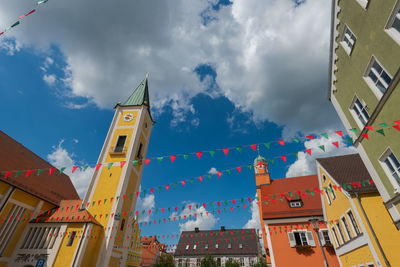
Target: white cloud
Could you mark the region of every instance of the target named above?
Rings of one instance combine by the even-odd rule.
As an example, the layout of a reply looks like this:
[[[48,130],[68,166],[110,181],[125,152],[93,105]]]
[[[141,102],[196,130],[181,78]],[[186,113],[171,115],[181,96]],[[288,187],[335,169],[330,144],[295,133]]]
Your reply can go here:
[[[187,114],[192,114],[191,99],[202,92],[211,96],[223,95],[233,102],[237,110],[248,113],[257,122],[268,120],[284,127],[284,133],[292,133],[298,130],[307,132],[320,131],[338,126],[339,122],[327,98],[330,6],[319,0],[308,0],[298,6],[291,0],[237,0],[215,12],[211,7],[212,1],[200,0],[113,2],[104,0],[70,1],[49,2],[42,6],[40,14],[25,18],[23,22],[0,40],[0,47],[8,46],[10,38],[16,38],[17,42],[10,51],[17,52],[16,47],[23,47],[39,53],[48,53],[54,45],[63,53],[67,66],[63,69],[65,77],[57,77],[57,81],[64,81],[68,95],[83,97],[102,108],[112,108],[116,102],[124,100],[144,77],[146,70],[150,72],[149,82],[152,106],[156,113],[162,112],[166,105],[171,106],[175,117],[170,123],[173,127],[188,119]],[[9,25],[26,6],[24,2],[0,0],[2,5],[0,12],[0,25]],[[205,79],[201,83],[193,70],[201,64],[208,64],[216,70],[217,89],[207,90],[211,79]],[[204,26],[201,14],[214,18]]]
[[[74,144],[75,143],[79,143],[79,140],[77,139],[73,139]]]
[[[138,198],[136,206],[136,210],[139,211],[139,222],[148,222],[153,214],[155,206],[155,198],[154,194],[148,194],[150,195],[146,195],[143,199],[140,197]],[[152,210],[152,211],[149,215],[148,210]],[[146,213],[142,214],[142,212],[144,209]]]
[[[209,171],[208,170],[208,174],[213,174],[213,175],[217,174],[217,169],[215,167],[211,167]]]
[[[191,215],[192,215],[193,220],[187,220],[187,221],[183,223],[179,223],[180,231],[192,231],[197,227],[201,230],[211,230],[215,225],[218,221],[219,219],[214,216],[214,215],[210,213],[206,214],[207,210],[203,206],[199,206],[198,208],[195,207],[197,203],[191,202],[193,203],[186,203],[185,209],[178,215],[175,212],[172,217],[180,216],[183,218],[186,214],[187,218]],[[193,205],[191,209],[189,209],[189,205]],[[197,214],[197,218],[196,219],[195,214]]]
[[[356,153],[356,149],[352,146],[348,147],[344,146],[344,142],[345,142],[343,138],[331,132],[329,135],[329,139],[322,137],[304,142],[306,148],[312,148],[312,154],[311,156],[305,152],[298,152],[298,159],[291,165],[286,173],[286,177],[292,177],[308,175],[317,173],[316,164],[316,158],[328,157],[332,156]],[[339,143],[339,150],[331,143],[336,141],[340,142]],[[322,146],[323,144],[325,148],[325,153],[317,146]]]
[[[56,76],[53,74],[48,74],[50,75],[45,74],[43,77],[44,82],[45,81],[47,85],[52,86],[55,84],[56,80]]]
[[[248,221],[243,227],[243,228],[252,229],[250,228],[258,229],[260,234],[261,233],[261,225],[259,211],[259,207],[257,204],[256,199],[254,199],[251,204],[251,217]],[[263,239],[261,237],[260,241],[263,252],[264,250]],[[254,196],[257,197],[257,194]]]
[[[53,147],[54,151],[46,156],[48,161],[58,169],[64,167],[66,168],[64,173],[68,175],[71,179],[80,197],[83,198],[86,192],[91,179],[94,172],[94,168],[89,167],[84,171],[80,167],[72,174],[72,166],[85,166],[85,164],[77,163],[73,158],[76,156],[72,153],[70,154],[66,149],[62,147],[64,140],[61,140],[58,145]]]

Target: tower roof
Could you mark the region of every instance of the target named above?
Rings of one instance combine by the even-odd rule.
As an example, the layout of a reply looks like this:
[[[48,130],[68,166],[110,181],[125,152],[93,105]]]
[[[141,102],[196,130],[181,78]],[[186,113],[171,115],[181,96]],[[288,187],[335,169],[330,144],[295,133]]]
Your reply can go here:
[[[260,162],[264,162],[262,163],[268,164],[267,160],[263,157],[260,155],[259,155],[255,158],[254,163],[254,165],[258,164]]]
[[[146,105],[150,107],[149,95],[148,90],[148,76],[147,74],[145,78],[133,92],[130,96],[121,106],[135,106]]]

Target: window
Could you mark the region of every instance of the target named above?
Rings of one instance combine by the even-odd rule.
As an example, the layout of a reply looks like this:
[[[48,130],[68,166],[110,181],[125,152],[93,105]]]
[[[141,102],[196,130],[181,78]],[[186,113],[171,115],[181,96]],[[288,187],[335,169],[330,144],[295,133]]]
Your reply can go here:
[[[315,243],[312,232],[306,231],[291,231],[293,232],[288,232],[289,242],[291,247],[295,247],[297,245],[306,245],[315,246]]]
[[[375,57],[372,57],[367,69],[366,73],[364,76],[364,78],[367,83],[379,99],[384,94],[390,83],[392,79],[388,72],[383,68],[382,64],[379,63]]]
[[[127,137],[128,136],[124,135],[122,136],[118,136],[118,139],[113,152],[116,153],[122,153],[124,150],[124,148]]]
[[[123,231],[124,229],[125,224],[125,220],[124,218],[121,222],[121,225],[120,230]]]
[[[242,249],[243,248],[242,244],[239,244],[239,249]]]
[[[397,1],[397,2],[390,17],[389,18],[388,22],[385,28],[387,33],[399,44],[400,44],[400,1]]]
[[[357,236],[361,233],[358,227],[357,223],[353,214],[351,210],[347,212],[347,214],[350,220],[354,230]]]
[[[366,124],[369,119],[369,115],[366,109],[367,108],[365,102],[363,105],[357,97],[354,97],[354,99],[350,107],[351,112],[353,116],[354,118],[355,116],[356,121],[360,128],[363,128]]]
[[[326,176],[324,175],[322,175],[323,181],[324,184],[326,181]]]
[[[218,244],[215,244],[215,248],[218,249]]]
[[[345,243],[345,240],[342,227],[341,227],[340,223],[336,223],[336,226],[338,229],[340,237],[343,243]]]
[[[331,205],[332,202],[328,192],[326,191],[328,190],[325,190],[325,194],[329,205]]]
[[[76,236],[76,231],[72,231],[69,238],[68,243],[67,241],[67,246],[72,246],[74,240]]]
[[[20,221],[21,220],[15,219],[17,218],[21,218],[23,214],[24,214],[26,209],[20,206],[13,204],[7,216],[2,224],[1,223],[0,230],[0,257],[2,256],[6,249],[13,236]]]
[[[196,264],[197,266],[201,266],[201,258],[197,258],[196,260]]]
[[[142,159],[142,154],[141,156],[143,144],[141,142],[139,145],[138,151],[136,156],[138,159]]]
[[[367,267],[374,267],[375,266],[374,263],[370,262],[365,264],[367,264]]]
[[[390,148],[388,148],[380,158],[380,162],[384,170],[388,176],[390,181],[395,189],[396,192],[399,191],[400,183],[400,164],[398,160],[394,154],[392,152]]]
[[[290,208],[301,208],[303,205],[302,201],[300,199],[298,200],[293,200],[289,201],[289,204]]]
[[[190,249],[189,248],[189,245],[186,245],[186,250]]]
[[[341,44],[348,55],[350,55],[353,49],[356,39],[355,35],[353,33],[347,25],[345,25],[343,34],[342,35]]]
[[[193,250],[196,250],[197,245],[196,244],[193,246]]]
[[[306,233],[304,232],[295,232],[294,235],[296,243],[296,245],[308,245],[307,240]]]
[[[323,245],[328,244],[332,244],[331,239],[330,241],[329,231],[327,230],[320,230],[320,232],[322,236],[321,240],[323,244]]]
[[[206,243],[205,248],[207,251],[209,247],[208,248],[208,244],[207,245]]]
[[[336,195],[332,185],[331,182],[328,187],[329,187],[330,191],[332,194],[332,200],[335,200],[336,199]]]
[[[348,236],[349,240],[352,239],[352,235],[348,224],[346,218],[343,216],[341,219],[345,228],[346,232]]]
[[[338,238],[336,230],[333,226],[331,229],[333,233],[337,246],[340,246],[339,238]]]
[[[231,249],[231,243],[228,244],[228,249]]]
[[[240,265],[243,266],[244,266],[244,258],[240,258]]]

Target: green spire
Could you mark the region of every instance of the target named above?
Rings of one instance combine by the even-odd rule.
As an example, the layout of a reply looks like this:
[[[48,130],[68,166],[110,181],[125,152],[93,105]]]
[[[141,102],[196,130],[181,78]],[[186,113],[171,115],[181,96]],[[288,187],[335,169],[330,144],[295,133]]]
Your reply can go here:
[[[150,106],[148,89],[148,73],[147,73],[145,78],[134,91],[131,95],[121,106],[134,106],[147,105],[149,108]]]

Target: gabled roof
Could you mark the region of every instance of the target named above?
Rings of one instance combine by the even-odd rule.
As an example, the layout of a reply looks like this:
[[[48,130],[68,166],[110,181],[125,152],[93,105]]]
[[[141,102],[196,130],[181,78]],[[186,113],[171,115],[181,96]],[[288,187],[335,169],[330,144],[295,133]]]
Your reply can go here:
[[[80,209],[82,204],[82,200],[62,200],[59,207],[55,210],[47,211],[30,222],[34,222],[45,223],[43,222],[52,223],[65,223],[65,222],[69,223],[76,222],[87,222],[99,225],[101,224],[96,220],[93,217],[86,209]]]
[[[59,175],[59,171],[54,171],[53,175],[49,175],[49,169],[54,167],[18,142],[0,130],[0,181],[4,182],[44,200],[56,205],[63,199],[79,199],[79,196],[70,179],[67,175],[63,174]],[[48,169],[37,176],[37,171],[35,171],[27,177],[25,177],[26,171],[33,169]],[[7,179],[4,174],[8,171],[13,171],[26,170],[17,177],[15,177],[16,172],[13,172]]]
[[[307,197],[301,196],[303,204],[302,208],[292,208],[289,206],[289,202],[286,197],[289,196],[289,192],[292,192],[293,199],[298,190],[304,193],[308,190],[313,191],[317,188],[319,188],[318,179],[318,175],[310,175],[308,176],[294,177],[282,179],[276,179],[271,181],[271,184],[267,185],[261,185],[261,194],[263,209],[263,220],[274,219],[278,219],[314,216],[323,216],[321,200],[317,193],[313,196],[307,194]],[[281,193],[286,196],[282,203],[279,199]],[[276,195],[277,197],[274,205],[272,201],[272,195]],[[263,204],[266,198],[269,202],[268,205]]]
[[[131,95],[121,106],[135,106],[146,105],[150,108],[149,94],[148,89],[148,85],[147,74],[146,77],[133,92]]]
[[[226,229],[223,231],[219,230],[195,231],[183,231],[180,238],[175,251],[174,256],[202,256],[207,254],[220,255],[252,255],[257,256],[259,253],[259,245],[257,232],[253,229]],[[214,248],[217,243],[218,245],[218,249]],[[238,248],[241,243],[242,245],[242,249]],[[227,248],[229,244],[231,244],[231,248]],[[205,248],[206,244],[208,245],[208,249]],[[194,249],[194,245],[196,245],[196,249]],[[189,245],[188,249],[185,248]]]
[[[348,155],[336,156],[316,159],[321,165],[331,176],[336,182],[340,185],[359,182],[371,179],[370,175],[363,162],[359,154],[350,154]],[[368,183],[367,185],[350,189],[346,188],[344,190],[351,193],[366,193],[379,192],[375,186]]]

